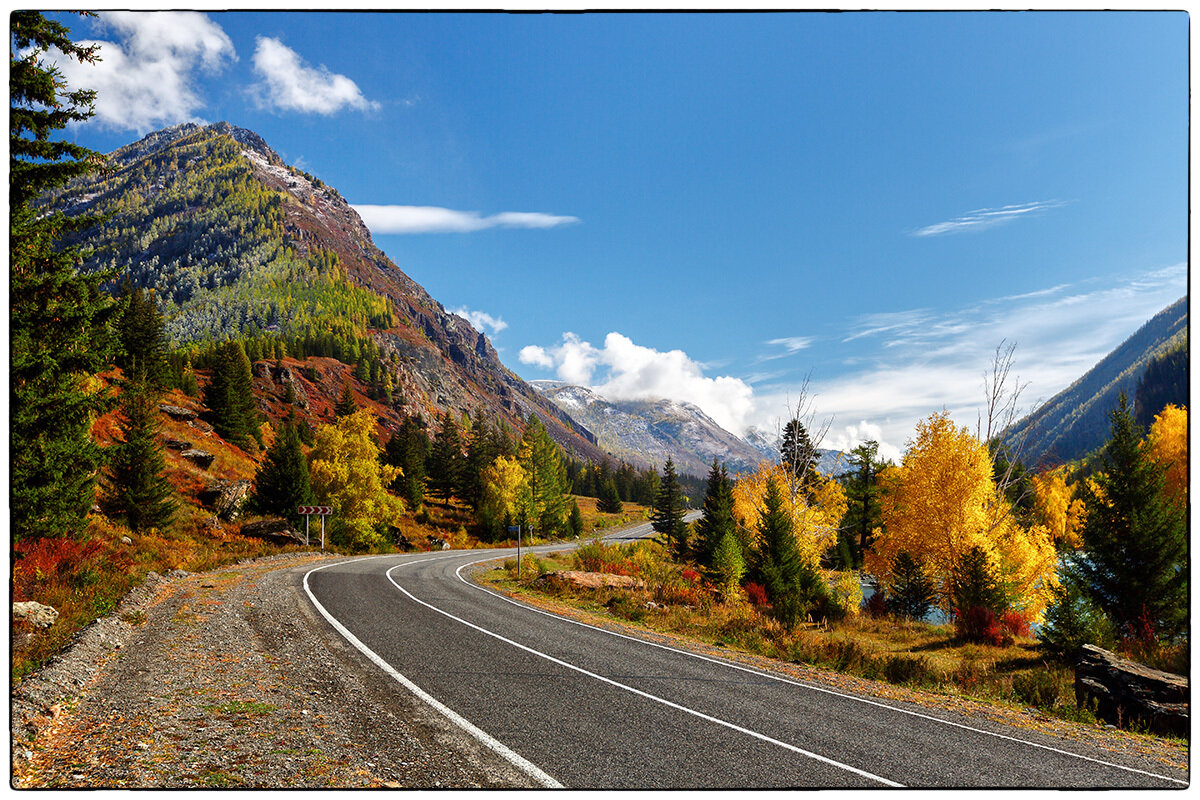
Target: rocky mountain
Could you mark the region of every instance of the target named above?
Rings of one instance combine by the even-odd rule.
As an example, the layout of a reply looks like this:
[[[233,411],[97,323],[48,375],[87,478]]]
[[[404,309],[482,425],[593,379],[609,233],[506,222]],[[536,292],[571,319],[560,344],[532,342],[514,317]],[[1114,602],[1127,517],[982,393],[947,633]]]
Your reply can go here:
[[[601,448],[636,466],[654,465],[661,468],[669,456],[674,462],[678,471],[704,476],[715,458],[733,472],[752,471],[762,460],[777,461],[779,457],[778,443],[754,428],[746,438],[741,438],[722,428],[698,407],[691,403],[666,400],[611,401],[587,388],[556,381],[534,381],[530,384],[595,435]],[[830,475],[838,455],[834,451],[822,451],[821,470]]]
[[[1084,375],[1013,427],[1004,437],[1010,447],[1024,439],[1022,459],[1028,467],[1038,469],[1081,458],[1103,444],[1109,435],[1109,412],[1117,406],[1119,393],[1124,392],[1133,406],[1140,379],[1146,375],[1148,367],[1164,356],[1187,347],[1188,300],[1185,296],[1158,313]],[[1150,417],[1162,409],[1149,409]]]
[[[442,411],[490,416],[520,429],[530,413],[536,414],[559,444],[579,457],[595,460],[603,456],[591,434],[502,365],[491,343],[465,319],[451,314],[376,247],[363,221],[335,189],[283,161],[256,133],[223,122],[205,126],[188,123],[156,132],[110,154],[106,168],[44,199],[69,214],[103,215],[100,222],[76,235],[76,241],[91,249],[83,268],[110,271],[112,288],[124,281],[155,291],[175,346],[245,334],[374,341],[393,376],[395,404],[385,411],[384,427],[394,424],[394,411],[417,415],[429,422]]]
[[[761,428],[751,426],[743,437],[746,442],[762,453],[764,458],[773,461],[778,461],[782,440],[781,436],[775,433],[769,434]],[[816,467],[823,475],[835,477],[848,470],[845,454],[839,450],[818,448],[819,459]]]

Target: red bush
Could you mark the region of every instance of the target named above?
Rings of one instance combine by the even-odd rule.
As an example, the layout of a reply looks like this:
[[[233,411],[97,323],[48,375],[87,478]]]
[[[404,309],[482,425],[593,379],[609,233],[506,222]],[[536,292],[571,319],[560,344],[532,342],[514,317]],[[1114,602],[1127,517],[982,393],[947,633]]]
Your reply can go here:
[[[969,608],[966,613],[956,613],[955,622],[956,634],[967,641],[991,644],[997,646],[1004,644],[1006,637],[993,611],[987,608],[979,606]]]
[[[99,552],[103,548],[98,540],[80,542],[70,537],[46,537],[30,541],[25,539],[14,546],[13,582],[14,600],[29,599],[29,591],[37,585],[57,583],[78,568],[85,560]]]
[[[874,618],[881,618],[887,615],[887,605],[885,596],[880,592],[876,592],[862,604],[864,611],[870,616]]]
[[[689,583],[694,585],[700,583],[700,575],[696,570],[689,568],[683,570],[682,575],[683,579]]]
[[[1000,628],[1008,637],[1017,637],[1015,636],[1028,637],[1030,634],[1030,624],[1028,619],[1022,614],[1016,611],[1008,611],[1003,616],[1000,622]]]
[[[764,587],[754,582],[748,582],[744,587],[750,602],[756,606],[764,606],[768,604],[768,598]]]

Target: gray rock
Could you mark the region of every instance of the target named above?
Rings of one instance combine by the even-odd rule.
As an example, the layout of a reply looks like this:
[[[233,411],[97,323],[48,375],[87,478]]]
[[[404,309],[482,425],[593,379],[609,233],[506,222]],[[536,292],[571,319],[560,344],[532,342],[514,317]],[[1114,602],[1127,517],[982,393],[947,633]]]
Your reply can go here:
[[[208,469],[215,458],[214,454],[194,448],[182,452],[180,456],[193,462],[202,469]]]
[[[164,446],[169,449],[181,451],[190,450],[194,444],[188,441],[170,438],[166,438],[163,442]]]
[[[187,425],[205,434],[211,434],[214,430],[210,424],[197,418],[197,419],[188,420]]]
[[[251,481],[247,480],[228,481],[222,478],[211,483],[200,493],[199,498],[204,505],[212,509],[221,521],[232,521],[239,515],[252,487]]]
[[[1144,727],[1153,732],[1187,737],[1188,733],[1189,705],[1189,683],[1186,677],[1153,669],[1092,645],[1085,645],[1075,665],[1075,690],[1077,706],[1095,709],[1096,715],[1108,723],[1123,727]]]
[[[304,535],[293,530],[290,523],[286,520],[280,519],[269,519],[242,525],[239,533],[243,536],[261,539],[280,546],[297,545],[304,545]]]
[[[128,536],[121,536],[121,542],[126,545],[132,545],[133,543],[132,539]]]
[[[14,602],[12,606],[12,615],[14,619],[27,621],[36,627],[47,628],[54,624],[59,614],[53,607],[32,601]]]
[[[197,416],[196,412],[182,407],[168,404],[161,404],[159,407],[160,411],[175,420],[180,421],[196,420]]]

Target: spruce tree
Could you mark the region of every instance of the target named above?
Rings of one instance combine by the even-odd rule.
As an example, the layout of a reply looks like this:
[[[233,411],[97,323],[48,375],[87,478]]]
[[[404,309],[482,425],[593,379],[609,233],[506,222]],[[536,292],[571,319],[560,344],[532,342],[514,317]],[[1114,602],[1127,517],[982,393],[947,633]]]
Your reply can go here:
[[[208,409],[214,429],[223,439],[244,448],[248,448],[260,438],[257,411],[252,391],[251,365],[240,341],[229,341],[219,346],[214,358],[211,380],[204,390],[204,402]]]
[[[99,45],[80,46],[71,41],[67,27],[32,11],[13,11],[10,16],[11,47],[10,74],[10,516],[13,540],[81,533],[95,500],[97,472],[103,457],[89,434],[93,418],[109,407],[108,395],[84,389],[83,380],[111,364],[112,340],[107,324],[116,307],[98,286],[106,276],[78,274],[79,251],[57,246],[62,235],[95,223],[90,217],[73,219],[30,206],[36,197],[94,169],[101,155],[65,140],[50,138],[69,124],[91,118],[94,91],[67,90],[57,69],[42,60],[50,48],[82,63],[95,62]]]
[[[672,459],[668,458],[665,466],[658,493],[652,507],[651,519],[653,529],[658,533],[665,536],[668,549],[678,557],[683,557],[687,541],[687,526],[683,519],[685,512],[685,505],[681,487],[678,481]]]
[[[901,550],[893,560],[888,588],[887,604],[888,610],[897,615],[916,620],[921,620],[929,613],[933,606],[936,594],[935,586],[921,564],[906,551]]]
[[[174,517],[177,505],[173,499],[173,490],[165,475],[165,462],[162,448],[158,441],[161,424],[158,417],[157,400],[145,382],[126,384],[121,406],[120,437],[113,446],[109,474],[108,506],[111,512],[124,516],[130,528],[135,531],[166,527]]]
[[[293,424],[285,424],[279,430],[254,478],[254,488],[248,502],[248,509],[254,513],[283,517],[296,525],[300,524],[300,515],[297,511],[297,506],[317,504],[311,487],[307,461],[302,450],[298,431]]]
[[[600,489],[597,508],[601,513],[607,513],[614,514],[621,513],[623,507],[615,481],[613,477],[609,476]]]
[[[861,565],[863,554],[870,547],[872,532],[881,525],[881,510],[877,478],[882,465],[878,459],[878,442],[867,441],[854,448],[849,455],[849,461],[854,470],[842,479],[846,493],[847,508],[842,527],[850,538],[854,546],[852,554],[854,561],[853,566]]]
[[[1095,492],[1086,481],[1082,492],[1087,512],[1081,536],[1087,556],[1076,562],[1085,594],[1112,619],[1123,636],[1148,640],[1155,637],[1171,638],[1186,630],[1188,619],[1188,588],[1187,523],[1181,510],[1164,496],[1164,469],[1145,455],[1141,446],[1142,433],[1123,393],[1117,409],[1110,413],[1111,439],[1101,454]]]
[[[577,500],[572,500],[572,505],[567,524],[567,528],[572,538],[578,538],[582,535],[584,526],[582,515]]]
[[[458,427],[451,415],[447,413],[443,418],[441,427],[434,440],[428,462],[428,473],[430,493],[446,503],[454,496],[456,489],[462,485],[462,473],[464,465],[460,432]]]
[[[758,527],[760,538],[760,558],[765,590],[772,607],[772,615],[790,630],[804,617],[810,613],[827,594],[822,578],[815,568],[802,560],[794,535],[792,520],[784,506],[783,495],[777,480],[773,475],[768,482],[763,502],[764,508]]]
[[[697,539],[695,546],[697,562],[703,567],[717,569],[715,558],[718,547],[727,535],[733,535],[736,542],[736,523],[733,516],[733,505],[732,484],[725,467],[714,458],[708,477],[703,508],[704,515],[696,524]]]
[[[538,418],[531,414],[518,449],[518,458],[528,477],[532,498],[531,521],[540,535],[550,535],[561,532],[565,524],[567,513],[567,495],[566,472],[562,454]]]
[[[819,455],[811,440],[803,423],[797,419],[792,419],[786,424],[780,449],[782,463],[794,478],[802,484],[806,484],[814,478]]]
[[[349,416],[358,411],[358,406],[353,393],[349,378],[344,381],[342,392],[335,406],[335,414],[337,418]]]
[[[127,282],[122,303],[123,309],[117,320],[117,329],[120,347],[120,353],[116,363],[124,370],[127,377],[134,380],[144,380],[152,387],[158,389],[165,388],[168,381],[168,345],[165,324],[154,300],[141,288],[132,288]]]

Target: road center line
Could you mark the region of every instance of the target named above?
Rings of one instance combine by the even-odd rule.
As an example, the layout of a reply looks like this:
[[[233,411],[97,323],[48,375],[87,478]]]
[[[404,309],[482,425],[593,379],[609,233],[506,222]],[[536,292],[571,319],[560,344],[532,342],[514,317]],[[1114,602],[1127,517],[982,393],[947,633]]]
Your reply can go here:
[[[387,570],[384,574],[392,584],[407,597],[421,605],[475,630],[524,651],[604,683],[652,701],[733,730],[807,757],[853,773],[888,786],[901,787],[900,784],[821,755],[772,738],[760,733],[686,707],[599,675],[512,640],[447,612],[416,597],[395,581],[391,573],[401,566],[411,566],[424,562],[419,560],[397,565]]]
[[[304,574],[303,587],[312,604],[331,625],[352,645],[391,677],[441,714],[512,764],[522,772],[546,788],[563,788],[561,784],[538,767],[510,749],[434,698],[398,671],[356,637],[329,612],[315,597],[309,585],[309,575],[329,567],[347,564],[354,561],[339,561],[312,569]],[[423,559],[422,561],[441,560],[437,559]],[[366,559],[353,559],[357,561]]]
[[[517,601],[467,580],[460,573],[467,567],[493,560],[489,558],[463,564],[455,572],[456,577],[466,585],[526,610],[616,637],[763,677],[783,683],[831,695],[927,720],[960,729],[1021,744],[1117,769],[1187,786],[1188,781],[1114,763],[1035,742],[985,730],[861,697],[840,692],[821,686],[791,679],[738,664],[627,635],[548,612]]]

